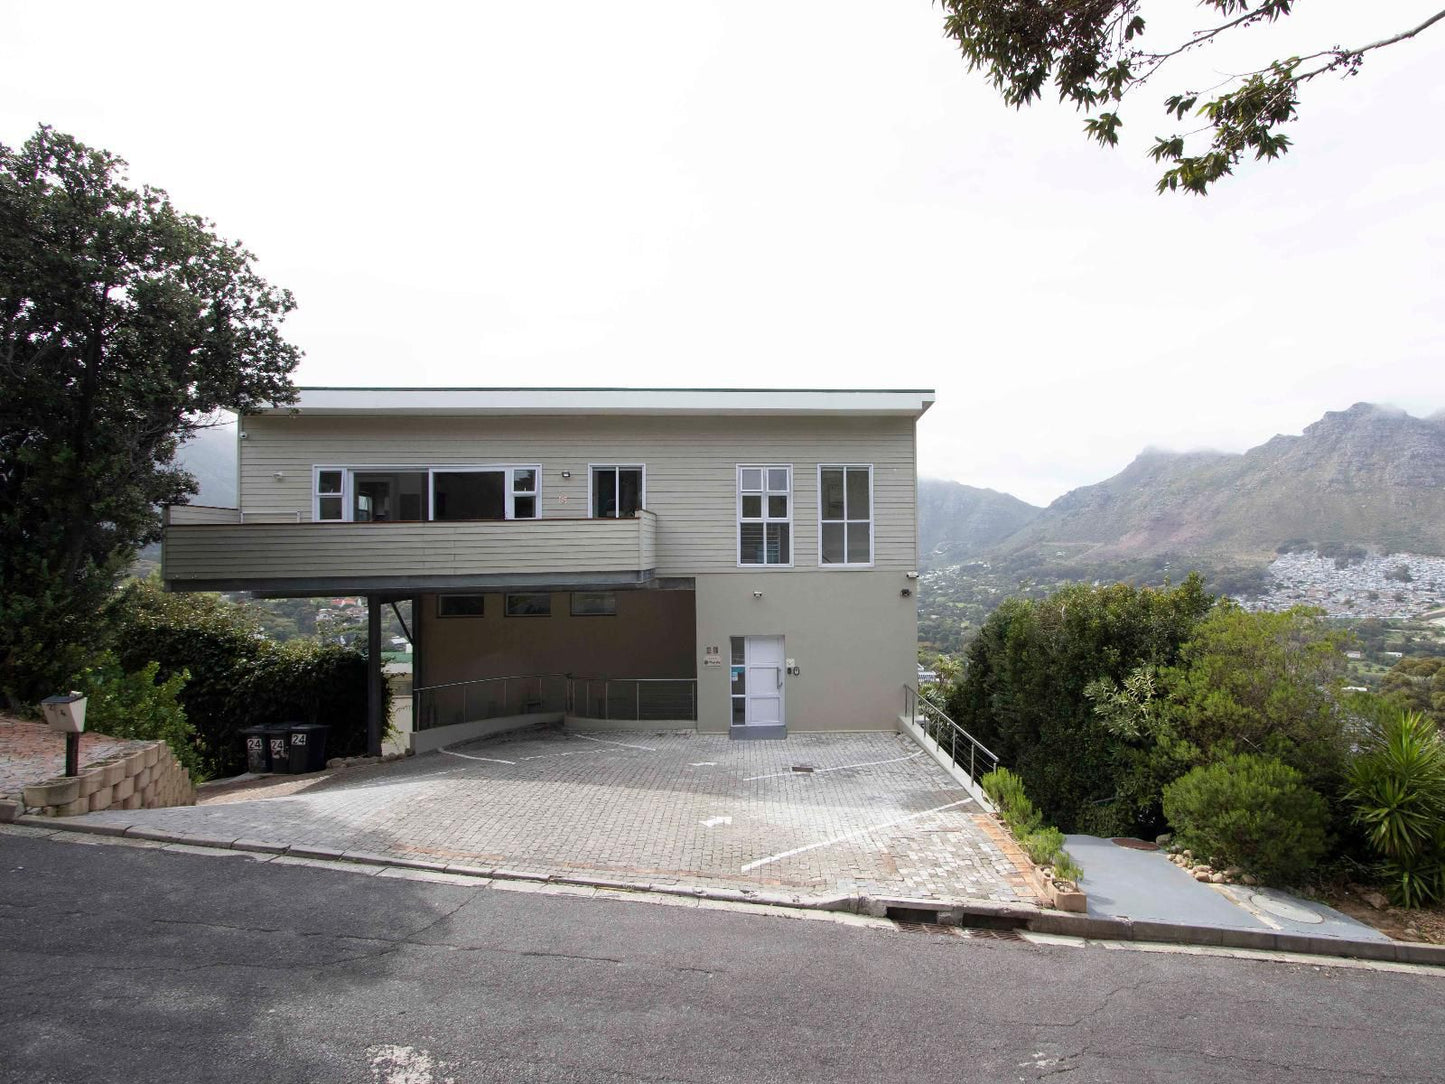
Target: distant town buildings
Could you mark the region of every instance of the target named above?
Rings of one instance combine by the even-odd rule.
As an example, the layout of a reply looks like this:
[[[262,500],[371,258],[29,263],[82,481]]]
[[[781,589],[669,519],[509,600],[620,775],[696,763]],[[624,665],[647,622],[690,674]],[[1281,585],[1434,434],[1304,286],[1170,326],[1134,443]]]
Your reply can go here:
[[[1239,600],[1249,610],[1281,610],[1300,605],[1319,607],[1332,617],[1399,619],[1415,618],[1445,605],[1445,558],[1398,553],[1386,556],[1370,555],[1341,566],[1335,559],[1310,552],[1280,555],[1269,567],[1270,585],[1261,596]]]

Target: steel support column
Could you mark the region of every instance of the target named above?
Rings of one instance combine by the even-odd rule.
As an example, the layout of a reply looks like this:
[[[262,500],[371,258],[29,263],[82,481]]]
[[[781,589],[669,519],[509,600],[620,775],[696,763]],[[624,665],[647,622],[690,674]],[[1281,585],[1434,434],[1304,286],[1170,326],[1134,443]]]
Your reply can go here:
[[[367,595],[368,636],[367,641],[367,749],[369,755],[380,756],[382,751],[383,715],[384,697],[381,648],[382,599],[376,595]]]

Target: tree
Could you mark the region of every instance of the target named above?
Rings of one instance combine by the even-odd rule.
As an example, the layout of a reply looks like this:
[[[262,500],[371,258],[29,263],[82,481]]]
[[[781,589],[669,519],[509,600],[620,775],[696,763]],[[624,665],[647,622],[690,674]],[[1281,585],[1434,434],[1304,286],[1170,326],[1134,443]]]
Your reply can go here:
[[[1148,831],[1158,821],[1161,785],[1187,769],[1187,765],[1162,780],[1153,778],[1136,741],[1112,730],[1096,710],[1088,690],[1099,682],[1120,683],[1141,667],[1160,668],[1175,664],[1181,648],[1216,602],[1204,591],[1202,578],[1193,573],[1180,586],[1159,590],[1116,584],[1102,587],[1074,584],[1040,600],[1006,599],[987,619],[966,651],[964,678],[948,692],[946,712],[994,752],[1021,777],[1047,820],[1065,830],[1111,835]]]
[[[17,151],[0,144],[0,691],[10,703],[27,703],[58,690],[88,662],[103,638],[99,613],[137,547],[159,536],[158,505],[182,501],[196,484],[172,462],[178,443],[222,408],[240,412],[295,398],[289,378],[301,353],[281,338],[278,325],[295,306],[290,292],[267,285],[254,271],[252,253],[217,236],[207,220],[178,211],[161,189],[128,187],[124,160],[43,126]]]
[[[956,41],[970,71],[983,68],[1005,102],[1019,109],[1041,97],[1046,83],[1053,82],[1061,100],[1086,113],[1085,134],[1105,146],[1115,146],[1123,123],[1119,110],[1126,94],[1146,84],[1173,61],[1252,26],[1275,22],[1291,14],[1295,0],[1200,0],[1200,6],[1216,13],[1215,23],[1154,49],[1142,44],[1146,29],[1141,0],[940,0],[945,11],[945,34]],[[1257,160],[1272,160],[1287,152],[1292,142],[1280,129],[1297,118],[1301,88],[1325,74],[1356,75],[1368,53],[1413,38],[1445,17],[1442,10],[1414,26],[1372,42],[1349,46],[1333,45],[1304,54],[1275,59],[1261,67],[1230,76],[1214,88],[1184,90],[1164,98],[1165,113],[1175,125],[1191,113],[1203,118],[1196,130],[1156,138],[1150,152],[1155,161],[1169,164],[1157,184],[1158,192],[1184,190],[1203,195],[1251,152]],[[1208,135],[1208,146],[1191,154],[1194,136]]]

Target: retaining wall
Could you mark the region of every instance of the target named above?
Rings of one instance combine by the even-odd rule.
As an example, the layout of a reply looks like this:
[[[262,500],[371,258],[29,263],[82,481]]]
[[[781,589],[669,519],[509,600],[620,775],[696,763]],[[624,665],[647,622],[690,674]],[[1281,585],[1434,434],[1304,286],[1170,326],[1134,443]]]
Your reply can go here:
[[[186,769],[178,762],[164,741],[137,742],[125,751],[85,765],[77,777],[61,777],[23,787],[22,799],[28,812],[51,816],[68,816],[111,809],[133,810],[196,804],[195,787]]]

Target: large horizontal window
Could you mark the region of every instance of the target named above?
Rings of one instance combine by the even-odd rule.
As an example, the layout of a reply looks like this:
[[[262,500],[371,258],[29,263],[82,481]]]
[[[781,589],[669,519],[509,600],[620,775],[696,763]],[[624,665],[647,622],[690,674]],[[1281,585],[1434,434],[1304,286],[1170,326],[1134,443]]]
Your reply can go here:
[[[314,467],[313,519],[320,521],[391,522],[503,520],[537,518],[540,508],[539,467],[506,465],[462,468]]]
[[[873,523],[872,518],[872,466],[834,466],[824,465],[819,468],[820,545],[820,564],[827,566],[867,566],[872,564]]]
[[[507,617],[532,617],[551,616],[551,594],[546,592],[509,593],[505,596],[504,611]]]
[[[768,466],[739,466],[738,471],[738,561],[740,565],[791,565],[792,471],[789,465]]]

